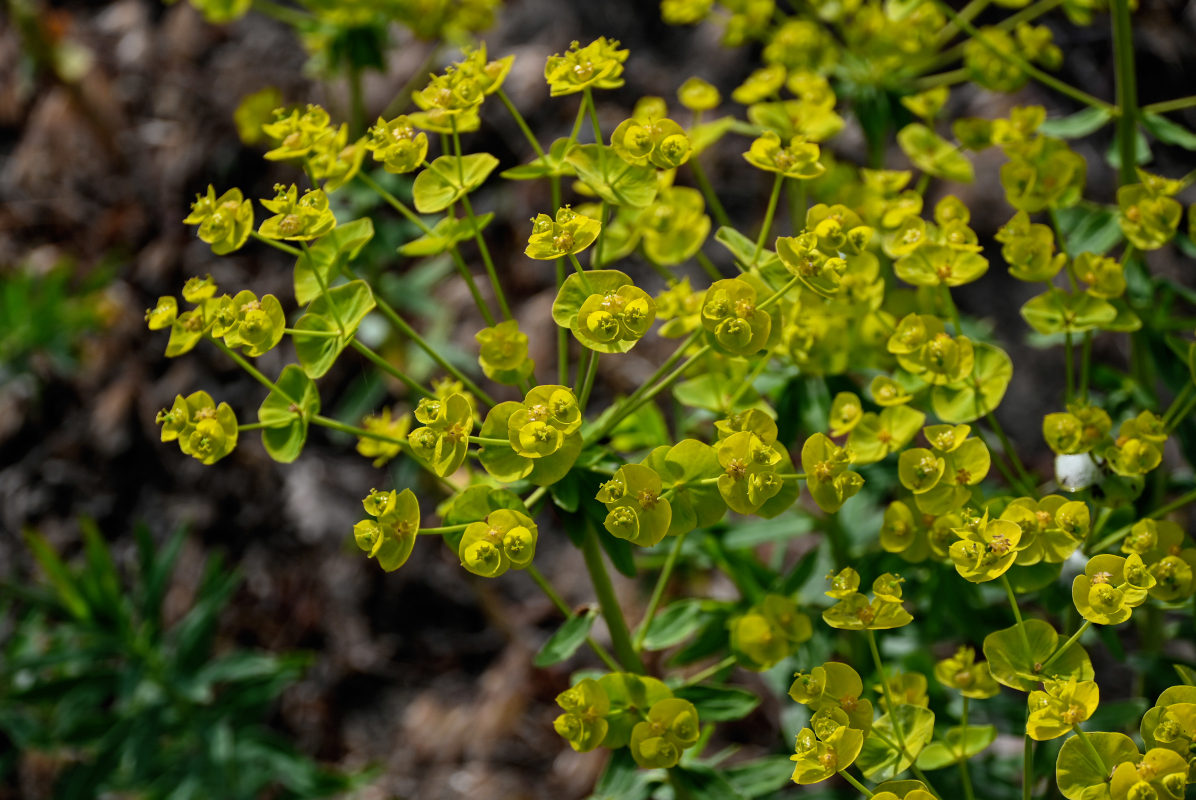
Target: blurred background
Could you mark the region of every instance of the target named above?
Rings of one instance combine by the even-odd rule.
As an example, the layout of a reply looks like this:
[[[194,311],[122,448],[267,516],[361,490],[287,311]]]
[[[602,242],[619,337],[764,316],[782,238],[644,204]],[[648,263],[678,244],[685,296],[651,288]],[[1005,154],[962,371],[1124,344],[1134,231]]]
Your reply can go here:
[[[466,573],[442,544],[421,541],[401,572],[386,575],[354,548],[350,532],[369,489],[414,486],[429,509],[440,498],[410,464],[374,469],[347,438],[316,431],[296,464],[275,465],[251,434],[219,465],[207,468],[160,441],[154,415],[178,394],[203,389],[247,417],[261,401],[262,390],[212,347],[170,361],[162,356],[166,336],[145,330],[144,311],[191,276],[211,273],[223,290],[290,295],[291,263],[257,242],[220,259],[181,222],[197,193],[239,186],[248,198],[271,197],[274,182],[303,182],[293,167],[262,160],[263,146],[243,143],[233,114],[244,96],[274,86],[286,104],[318,102],[343,119],[351,101],[344,80],[324,78],[289,26],[260,12],[227,25],[209,25],[191,5],[128,0],[105,3],[8,0],[0,26],[0,580],[0,658],[52,640],[61,659],[93,655],[104,666],[87,680],[31,687],[8,675],[0,693],[0,798],[87,797],[95,771],[80,750],[50,744],[102,737],[112,770],[169,740],[157,757],[187,768],[169,780],[208,780],[232,763],[247,796],[305,796],[344,790],[365,798],[576,798],[586,796],[603,765],[603,753],[574,754],[552,730],[553,699],[585,657],[541,671],[530,660],[561,618],[524,574],[489,583]],[[653,2],[552,3],[547,0],[511,0],[485,37],[491,56],[517,56],[506,89],[544,143],[569,133],[577,98],[549,101],[542,70],[546,56],[605,34],[631,49],[624,88],[597,97],[604,127],[613,127],[644,94],[674,99],[681,81],[698,74],[729,95],[759,60],[753,48],[725,49],[717,26],[667,27]],[[990,236],[1012,213],[993,189],[1000,156],[979,154],[976,185],[952,188],[968,203],[995,270],[960,295],[964,311],[989,317],[1020,368],[1000,416],[1032,467],[1051,472],[1037,429],[1060,380],[1057,358],[1035,358],[1017,311],[1034,289],[1005,280]],[[337,195],[344,219],[372,213],[380,231],[364,258],[374,283],[451,359],[468,367],[476,356],[472,304],[446,258],[413,262],[394,255],[414,230],[352,184]],[[550,268],[522,256],[531,215],[549,210],[546,186],[491,181],[473,201],[478,211],[496,213],[487,236],[520,320],[543,322],[555,294]],[[1135,19],[1142,104],[1192,93],[1196,80],[1196,3],[1144,1]],[[1065,56],[1063,78],[1101,97],[1113,97],[1108,19],[1082,29],[1047,17]],[[365,73],[363,100],[368,120],[380,114],[422,64],[438,67],[458,56],[394,30],[383,69]],[[748,140],[731,136],[706,168],[734,220],[756,225],[771,181],[741,161]],[[349,355],[320,384],[325,413],[350,422],[402,396]],[[574,605],[591,600],[579,555],[547,523],[536,562]],[[511,167],[532,156],[509,114],[491,102],[465,149],[490,151]],[[996,117],[1014,104],[1045,103],[1054,115],[1078,110],[1031,85],[1013,100],[968,87],[954,92],[950,114]],[[646,346],[604,366],[598,390],[609,395],[631,391],[671,348]],[[781,751],[779,705],[770,700],[726,734],[749,752]],[[1111,202],[1115,181],[1103,158],[1111,130],[1075,146],[1089,159],[1088,197]],[[434,364],[366,327],[378,346],[417,377],[434,375]],[[1151,170],[1176,177],[1193,168],[1187,150],[1159,147]],[[864,138],[852,121],[829,147],[845,158],[863,158]],[[294,775],[291,785],[260,795],[250,770]],[[1167,262],[1169,248],[1151,266],[1193,286],[1191,267]],[[646,592],[624,579],[619,585],[634,621]],[[89,717],[106,688],[116,687],[128,701]],[[290,356],[284,347],[261,358],[263,371],[275,375]],[[551,361],[551,332],[532,339],[533,358]],[[634,259],[626,268],[651,291],[661,282]],[[53,604],[75,627],[55,628]],[[693,592],[725,592],[716,577]],[[57,563],[58,601],[46,600]],[[1098,349],[1097,358],[1115,363],[1125,355]],[[886,163],[906,166],[896,149]]]

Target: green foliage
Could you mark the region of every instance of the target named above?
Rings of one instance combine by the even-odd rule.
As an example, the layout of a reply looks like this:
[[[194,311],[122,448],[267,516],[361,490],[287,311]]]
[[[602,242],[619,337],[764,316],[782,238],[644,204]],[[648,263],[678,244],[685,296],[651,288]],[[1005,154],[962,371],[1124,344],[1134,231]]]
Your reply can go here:
[[[265,725],[277,696],[301,677],[309,658],[300,654],[277,656],[218,645],[217,626],[240,580],[217,557],[206,563],[191,606],[175,620],[166,619],[164,603],[185,537],[178,532],[159,546],[145,528],[136,529],[137,561],[130,577],[124,577],[96,526],[84,522],[82,564],[67,564],[42,536],[29,532],[25,538],[43,576],[35,585],[7,583],[3,591],[14,600],[5,612],[9,631],[0,665],[0,729],[22,753],[43,753],[58,764],[53,779],[54,798],[86,798],[109,792],[149,798],[257,797],[315,798],[340,794],[360,781],[322,768]]]

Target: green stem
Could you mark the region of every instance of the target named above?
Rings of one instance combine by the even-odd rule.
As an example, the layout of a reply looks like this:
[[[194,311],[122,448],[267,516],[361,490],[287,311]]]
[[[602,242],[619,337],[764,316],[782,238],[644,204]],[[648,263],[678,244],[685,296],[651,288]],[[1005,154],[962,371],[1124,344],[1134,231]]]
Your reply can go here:
[[[634,648],[638,651],[642,651],[644,641],[651,623],[662,599],[669,580],[679,556],[686,534],[682,533],[674,537],[674,542],[659,575],[643,618],[637,630],[633,643]]]
[[[1065,357],[1065,405],[1070,404],[1074,393],[1074,378],[1073,351],[1074,345],[1072,333],[1068,330],[1065,334],[1065,341],[1064,345]]]
[[[469,443],[477,444],[484,447],[489,446],[511,448],[510,440],[504,439],[487,437],[475,436],[470,435],[468,438]]]
[[[966,752],[966,742],[969,706],[969,699],[965,694],[962,699],[961,728],[964,734],[961,738],[959,751],[957,755],[961,778],[965,794],[965,800],[974,800],[974,793],[969,771],[967,764],[968,760]]]
[[[773,224],[774,217],[779,200],[782,185],[784,181],[784,175],[778,172],[776,176],[768,204],[763,224],[756,243],[751,266],[755,267],[758,261]]]
[[[696,259],[703,270],[712,281],[722,280],[723,276],[716,266],[704,253],[699,250],[696,254]]]
[[[602,135],[591,88],[587,86],[583,89],[585,96],[585,102],[589,110],[589,116],[594,136],[595,142],[600,145],[603,143]]]
[[[418,535],[442,535],[465,530],[470,523],[450,526],[434,527],[421,527],[418,531]]]
[[[252,6],[256,11],[297,28],[306,28],[314,19],[309,13],[282,5],[271,0],[253,0]]]
[[[1186,405],[1194,389],[1196,389],[1196,384],[1188,381],[1181,390],[1177,394],[1168,408],[1164,413],[1162,417],[1162,421],[1165,425],[1169,425],[1175,418],[1175,414]]]
[[[297,401],[279,387],[275,382],[271,381],[238,353],[229,347],[222,340],[212,337],[208,338],[243,369],[260,383],[292,404],[298,406]]]
[[[427,397],[435,397],[434,393],[422,386],[399,369],[388,362],[377,353],[353,337],[350,341],[350,345],[369,360],[385,372],[398,380],[414,393]]]
[[[1161,114],[1196,107],[1196,95],[1150,104],[1140,107],[1139,111],[1144,114]]]
[[[1091,353],[1093,341],[1093,335],[1092,331],[1086,331],[1084,334],[1081,353],[1080,376],[1080,382],[1078,392],[1081,402],[1086,403],[1088,399],[1088,393],[1090,370]]]
[[[583,521],[584,529],[582,548],[584,559],[604,618],[611,636],[613,649],[624,669],[639,674],[645,674],[644,666],[632,643],[627,625],[613,588],[593,523],[587,518]]]
[[[1128,0],[1111,0],[1110,10],[1113,32],[1113,44],[1115,67],[1115,82],[1118,106],[1120,114],[1117,120],[1117,145],[1120,156],[1119,179],[1120,186],[1136,183],[1136,127],[1138,115],[1136,77],[1134,59],[1132,25]]]
[[[945,303],[951,318],[957,336],[963,335],[963,329],[960,314],[951,294],[950,287],[945,284],[941,284],[942,295],[945,299]]]
[[[1025,652],[1028,654],[1032,652],[1016,596],[1008,579],[1006,572],[1001,575],[1002,584],[1004,588],[1011,607]]]
[[[500,100],[507,109],[536,154],[538,158],[543,159],[545,155],[544,151],[522,115],[506,94],[504,90],[500,87],[496,93]]]
[[[256,240],[297,258],[303,254],[303,250],[287,245],[280,241],[263,236],[256,231],[251,230],[250,236]]]
[[[1110,769],[1099,752],[1092,743],[1078,723],[1072,725],[1072,730],[1081,740],[1095,762],[1101,766],[1103,775],[1107,777],[1110,773]]]
[[[1188,418],[1191,413],[1196,406],[1196,397],[1191,397],[1177,412],[1167,426],[1167,432],[1170,433],[1176,427]]]
[[[349,425],[321,415],[313,415],[309,421],[313,424],[353,436],[377,440],[400,445],[404,450],[409,446],[406,438],[400,438],[358,427]]]
[[[950,24],[946,25],[940,33],[937,41],[938,45],[945,44],[958,34],[960,22],[970,22],[978,16],[989,4],[990,0],[972,0],[959,12],[957,20]]]
[[[1066,83],[1035,67],[1014,53],[1006,52],[990,41],[985,35],[969,22],[963,19],[943,0],[934,1],[948,18],[952,20],[974,39],[978,41],[998,58],[1016,66],[1027,75],[1082,104],[1101,109],[1112,114],[1118,114],[1117,107]]]
[[[898,758],[898,765],[907,752],[907,748],[904,737],[904,732],[897,711],[897,707],[893,699],[887,676],[884,670],[874,631],[869,628],[866,632],[870,650],[880,680],[888,714],[893,724],[893,728],[896,735],[901,752]]]
[[[691,686],[699,684],[708,678],[735,664],[736,660],[734,656],[727,656],[720,661],[686,678],[683,684],[685,686]]]
[[[969,79],[970,75],[970,71],[966,68],[959,68],[957,69],[920,78],[915,81],[915,87],[920,91],[924,91],[941,86],[948,86],[963,82]]]
[[[584,376],[581,383],[580,390],[577,396],[577,402],[583,414],[587,406],[589,398],[595,382],[600,356],[598,352],[592,351],[587,364]]]
[[[481,401],[492,407],[497,404],[493,398],[461,371],[451,364],[416,331],[387,303],[382,298],[375,296],[378,310],[398,329],[400,333],[413,341],[443,369],[459,381]]]
[[[1172,511],[1196,501],[1196,489],[1159,508],[1147,515],[1145,519],[1156,519]],[[1119,542],[1130,532],[1132,525],[1127,525],[1118,529],[1095,545],[1089,552],[1094,553],[1099,553]]]
[[[1028,734],[1024,735],[1023,760],[1023,800],[1031,800],[1034,781],[1033,756],[1034,756],[1034,741]]]
[[[278,426],[268,424],[263,422],[256,422],[258,423],[238,424],[237,429],[239,433],[269,428]]]
[[[1044,673],[1069,648],[1078,641],[1083,634],[1092,624],[1090,620],[1085,620],[1078,630],[1043,663],[1039,672]]]
[[[874,793],[853,777],[844,769],[837,772],[842,777],[866,798],[870,798],[874,797]]]
[[[458,272],[464,280],[479,311],[489,326],[495,326],[496,320],[482,296],[474,278],[464,261],[456,244],[449,251]],[[416,226],[426,235],[432,235],[432,230],[423,220],[404,204],[363,172],[359,172],[358,177],[384,199],[388,204]]]
[[[1023,489],[1027,490],[1027,494],[1034,494],[1035,482],[1022,463],[1014,447],[992,411],[988,411],[985,415],[986,420],[1000,442],[1006,456],[1011,462],[1019,477]],[[977,381],[976,390],[979,393],[979,386]]]
[[[554,605],[568,620],[576,616],[547,580],[534,565],[529,565],[524,570],[544,593]],[[586,636],[586,643],[605,665],[613,672],[621,672],[622,668],[605,647],[600,644],[591,636]]]
[[[307,330],[288,328],[283,329],[284,334],[304,336],[309,336],[315,338],[335,338],[343,335],[343,332],[339,331]]]
[[[514,318],[507,301],[487,245],[479,227],[467,192],[463,192],[460,198],[480,253],[495,296],[505,319],[510,320]],[[451,116],[452,138],[458,169],[458,178],[463,188],[465,183],[462,150],[455,116]]]
[[[719,225],[725,227],[731,227],[731,223],[728,215],[717,194],[714,190],[696,155],[688,161],[696,182],[706,201],[707,206],[711,211]]]

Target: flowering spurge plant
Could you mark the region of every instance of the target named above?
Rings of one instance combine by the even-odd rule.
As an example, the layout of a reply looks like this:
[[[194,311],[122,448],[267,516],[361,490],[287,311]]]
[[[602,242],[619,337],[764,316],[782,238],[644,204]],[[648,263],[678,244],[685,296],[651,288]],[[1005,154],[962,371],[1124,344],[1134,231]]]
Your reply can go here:
[[[554,728],[575,751],[611,751],[598,796],[763,797],[787,784],[832,781],[866,797],[932,799],[979,797],[1182,798],[1188,781],[1196,692],[1186,668],[1141,720],[1102,712],[1125,688],[1110,685],[1104,653],[1136,626],[1144,660],[1166,661],[1161,640],[1191,618],[1182,610],[1196,592],[1196,547],[1173,515],[1196,499],[1180,461],[1193,462],[1196,348],[1168,312],[1186,292],[1152,273],[1143,254],[1181,236],[1179,195],[1188,183],[1121,166],[1122,189],[1104,204],[1084,197],[1087,166],[1064,137],[1091,133],[1110,119],[1140,121],[1163,142],[1179,136],[1126,92],[1081,119],[1048,120],[1042,107],[1014,107],[1007,119],[956,119],[946,139],[947,79],[915,92],[901,66],[911,51],[929,58],[962,31],[966,76],[993,90],[1013,90],[1032,77],[1075,97],[1076,92],[1040,70],[1061,58],[1028,10],[985,32],[938,2],[817,4],[791,18],[766,1],[729,4],[728,42],[761,39],[766,63],[732,94],[745,113],[705,119],[723,104],[714,86],[694,77],[678,89],[681,112],[646,97],[614,129],[602,130],[594,93],[622,86],[629,53],[608,39],[574,45],[545,64],[548,95],[578,106],[570,136],[543,143],[502,89],[512,61],[472,49],[413,93],[416,109],[379,121],[354,142],[324,109],[280,110],[265,127],[269,158],[293,162],[311,184],[278,185],[259,222],[240,189],[207,190],[186,220],[219,255],[256,241],[294,257],[294,302],[195,279],[146,313],[151,329],[169,331],[168,356],[214,345],[267,390],[254,422],[199,391],[161,412],[162,438],[209,465],[229,455],[251,430],[278,462],[298,458],[312,425],[350,434],[377,467],[402,457],[427,471],[427,486],[371,489],[352,537],[385,571],[399,570],[423,537],[439,537],[465,570],[485,579],[524,572],[567,618],[535,658],[545,668],[588,648],[594,658],[558,697]],[[431,345],[360,268],[384,219],[344,219],[337,192],[359,183],[421,234],[398,249],[404,260],[447,255],[477,306],[478,369],[464,367]],[[529,162],[501,170],[499,178],[547,184],[528,228],[525,257],[554,264],[553,324],[517,316],[485,234],[495,212],[474,207],[474,195],[503,165],[491,154],[464,150],[488,99],[496,96],[527,137]],[[1039,346],[1063,349],[1062,381],[1037,441],[1016,448],[998,421],[1015,366],[986,321],[960,314],[952,290],[1004,273],[1041,290],[1021,311]],[[865,78],[896,93],[919,122],[896,134],[914,170],[848,164],[827,147],[850,117],[876,119],[856,93]],[[750,670],[791,700],[775,755],[731,765],[714,747],[718,723],[750,717],[761,698],[734,683]],[[321,414],[320,380],[342,358],[397,380],[397,404],[347,422]],[[1011,214],[996,236],[1003,264],[985,247],[952,183],[973,180],[969,151],[993,147],[1005,153],[1000,182]],[[770,186],[759,222],[733,223],[704,170],[716,144],[742,135],[738,175]],[[564,535],[583,552],[597,605],[572,610],[535,564],[540,536]],[[372,314],[444,374],[430,385],[358,335]],[[596,379],[663,340],[679,341],[653,374],[626,396],[612,396]],[[613,589],[607,563],[631,577],[655,572],[654,588],[634,628]],[[723,572],[736,596],[692,596],[678,575]],[[1130,342],[1130,371],[1093,363],[1096,338]],[[288,340],[293,360],[272,378],[253,363]],[[1013,765],[989,747],[999,735],[1023,736],[1025,758]],[[694,22],[711,3],[664,2],[666,19]],[[555,363],[533,363],[531,338],[556,338]],[[410,199],[383,186],[380,174],[411,175]],[[667,419],[655,401],[668,393],[681,411]],[[1123,0],[1114,0],[1115,30],[1128,32]],[[1167,365],[1151,349],[1161,343],[1179,357]],[[1087,20],[1095,10],[1072,2],[1066,13]],[[830,570],[826,600],[815,576]]]

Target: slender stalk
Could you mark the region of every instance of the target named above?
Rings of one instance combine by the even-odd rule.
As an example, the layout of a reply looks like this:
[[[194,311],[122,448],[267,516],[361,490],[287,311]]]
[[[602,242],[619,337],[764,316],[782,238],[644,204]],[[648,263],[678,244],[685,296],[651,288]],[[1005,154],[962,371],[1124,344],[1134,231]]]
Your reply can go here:
[[[598,368],[600,354],[596,351],[591,353],[587,363],[585,372],[581,382],[580,391],[577,397],[577,402],[583,413],[587,406],[590,395],[594,385]]]
[[[1070,404],[1074,393],[1074,379],[1073,348],[1074,346],[1072,333],[1068,330],[1065,334],[1064,353],[1065,351],[1065,404]]]
[[[309,421],[314,424],[356,437],[372,439],[398,445],[405,450],[409,446],[406,439],[392,436],[383,433],[345,424],[331,418],[320,415],[313,415]]]
[[[538,158],[543,159],[545,154],[536,137],[532,132],[525,119],[515,106],[502,88],[500,87],[496,93],[500,100],[507,109],[536,154]]]
[[[495,296],[505,319],[510,320],[514,318],[508,304],[487,245],[479,227],[468,196],[468,192],[463,191],[460,199],[473,233]],[[465,183],[462,150],[455,116],[450,116],[454,153],[457,159],[458,173],[458,178],[463,188]]]
[[[734,656],[728,656],[720,661],[686,678],[683,685],[688,686],[696,685],[710,677],[735,664],[736,660]]]
[[[1169,433],[1186,419],[1196,407],[1196,397],[1192,397],[1178,410],[1167,426],[1167,432]]]
[[[1078,394],[1082,403],[1088,401],[1088,393],[1090,370],[1091,353],[1093,341],[1093,334],[1091,330],[1084,333],[1081,353],[1080,374]]]
[[[1108,776],[1110,773],[1110,768],[1105,762],[1103,758],[1097,750],[1079,724],[1072,724],[1072,731],[1079,737],[1088,751],[1090,756],[1101,766],[1102,774]]]
[[[1065,0],[1039,0],[1039,1],[1000,21],[996,27],[1006,31],[1012,31],[1018,26],[1037,18],[1063,4]]]
[[[497,438],[476,436],[471,435],[467,438],[470,443],[477,444],[481,446],[505,447],[509,449],[511,446],[509,440]]]
[[[1196,107],[1196,95],[1150,104],[1140,107],[1139,111],[1144,114],[1161,114]]]
[[[1000,59],[1017,66],[1020,70],[1041,83],[1085,105],[1101,109],[1113,114],[1118,114],[1118,108],[1111,104],[1070,85],[1035,67],[1014,53],[1006,52],[988,40],[986,36],[968,21],[964,20],[943,0],[934,0],[946,16]]]
[[[370,348],[360,342],[355,338],[351,338],[349,344],[378,367],[407,386],[409,390],[419,395],[434,398],[435,394],[418,383],[401,370],[391,364]]]
[[[651,623],[662,599],[673,570],[678,559],[686,534],[682,533],[674,537],[674,542],[659,575],[643,618],[637,630],[633,643],[634,648],[638,651],[642,651],[644,641]]]
[[[443,44],[438,42],[431,46],[425,58],[382,112],[382,116],[387,119],[394,117],[406,110],[416,89],[416,87],[427,80],[440,55]]]
[[[728,215],[717,194],[713,188],[704,169],[699,162],[698,157],[694,156],[688,162],[696,182],[706,201],[707,206],[711,211],[719,225],[725,227],[731,227],[731,223]]]
[[[1156,519],[1172,511],[1196,501],[1196,489],[1159,508],[1149,514],[1144,518],[1151,519]],[[1127,525],[1118,529],[1092,547],[1089,553],[1099,553],[1118,543],[1130,532],[1132,525]]]
[[[285,399],[293,405],[298,406],[298,402],[292,397],[281,389],[275,382],[271,381],[238,353],[229,347],[222,341],[214,337],[208,337],[213,343],[240,366],[244,370],[264,386]]]
[[[270,428],[276,426],[261,422],[256,423],[238,424],[237,429],[239,433]]]
[[[920,78],[915,81],[916,88],[923,91],[940,86],[949,86],[966,81],[970,76],[970,71],[966,68],[957,68],[957,69]]]
[[[1034,493],[1035,482],[1022,463],[1015,449],[993,412],[989,411],[985,415],[986,420],[998,438],[1006,455],[1009,459],[1017,473],[1024,489],[1030,494]],[[981,391],[977,380],[976,391]]]
[[[638,388],[630,395],[622,400],[615,408],[607,422],[594,433],[586,438],[586,445],[598,441],[617,425],[630,411],[637,407],[639,401],[682,357],[686,349],[700,337],[702,330],[696,330],[679,345],[671,356]]]
[[[304,254],[300,249],[287,245],[280,241],[263,236],[256,231],[251,230],[250,236],[256,240],[297,258]]]
[[[1137,122],[1138,113],[1136,77],[1134,59],[1132,25],[1128,0],[1111,0],[1110,13],[1112,24],[1117,102],[1120,114],[1117,120],[1117,145],[1120,156],[1119,179],[1120,186],[1135,183]]]
[[[1034,753],[1034,741],[1028,734],[1024,735],[1023,760],[1023,800],[1031,800],[1034,781],[1033,757]]]
[[[772,228],[774,216],[776,211],[784,178],[783,173],[777,173],[768,203],[766,213],[753,255],[751,267],[756,266],[765,243]]]
[[[418,531],[418,535],[442,535],[465,530],[470,523],[456,525],[437,527],[421,527]]]
[[[1162,422],[1166,425],[1170,425],[1176,416],[1176,413],[1186,405],[1194,389],[1196,389],[1196,384],[1188,381],[1175,397],[1169,407],[1164,413],[1162,417]]]
[[[717,267],[704,253],[699,250],[696,254],[696,259],[703,270],[712,281],[722,280],[723,276]]]
[[[974,793],[969,771],[967,764],[968,760],[965,749],[968,723],[969,699],[965,694],[962,699],[961,728],[963,732],[959,751],[957,755],[961,778],[965,794],[965,800],[974,800]]]
[[[568,619],[575,616],[573,612],[548,581],[533,564],[528,566],[524,570],[562,614]],[[587,636],[585,641],[590,648],[611,671],[618,672],[623,670],[607,649],[590,636]]]
[[[874,797],[874,793],[853,777],[844,769],[837,772],[842,777],[866,798],[870,798]]]
[[[1040,672],[1044,673],[1069,648],[1078,641],[1083,634],[1092,624],[1089,620],[1085,620],[1078,630],[1043,663]]]
[[[585,528],[582,547],[584,559],[604,618],[611,636],[613,649],[624,669],[639,674],[645,674],[645,669],[638,653],[633,646],[628,628],[608,573],[596,532],[591,522],[586,518],[583,523]]]
[[[489,326],[494,326],[497,322],[480,292],[472,274],[465,263],[455,243],[449,251],[458,272],[464,280],[479,311]],[[412,223],[426,235],[430,235],[433,231],[422,219],[392,194],[379,185],[371,178],[363,172],[359,172],[358,177],[375,191],[393,208]]]
[[[969,22],[976,18],[989,4],[990,0],[972,0],[959,12],[958,20],[946,25],[940,33],[937,43],[941,45],[949,41],[959,33],[959,22]]]
[[[603,139],[591,88],[587,86],[583,89],[585,96],[585,102],[589,110],[589,116],[594,137],[596,143],[603,144]]]
[[[387,303],[381,297],[375,297],[379,311],[398,329],[400,333],[413,341],[443,369],[459,381],[481,401],[492,407],[497,404],[492,397],[461,371],[451,364],[416,331]]]
[[[1016,596],[1006,574],[1001,575],[1002,584],[1005,590],[1013,613],[1026,654],[1030,654],[1031,650],[1028,635],[1025,630],[1024,623]]]
[[[893,699],[890,686],[883,665],[873,629],[868,628],[866,632],[870,650],[881,683],[887,711],[893,723],[893,728],[896,735],[901,752],[899,759],[906,756],[907,748],[904,737],[904,732],[897,711],[897,707]]]

